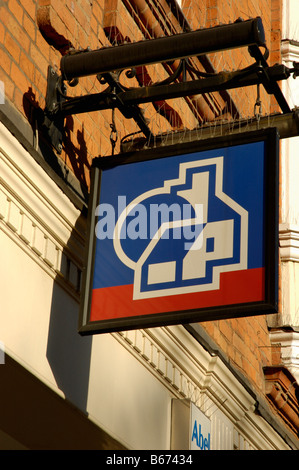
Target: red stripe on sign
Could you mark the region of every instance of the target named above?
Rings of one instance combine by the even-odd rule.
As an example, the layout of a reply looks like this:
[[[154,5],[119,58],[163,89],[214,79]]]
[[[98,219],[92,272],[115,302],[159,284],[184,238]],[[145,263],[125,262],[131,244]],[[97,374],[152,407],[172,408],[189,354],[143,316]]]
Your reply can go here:
[[[217,290],[187,294],[183,294],[137,300],[133,300],[133,285],[129,285],[115,286],[106,288],[94,289],[92,295],[90,321],[97,321],[128,317],[186,310],[198,309],[212,307],[262,301],[265,300],[264,277],[264,268],[256,268],[247,270],[221,273],[220,278],[220,288]]]

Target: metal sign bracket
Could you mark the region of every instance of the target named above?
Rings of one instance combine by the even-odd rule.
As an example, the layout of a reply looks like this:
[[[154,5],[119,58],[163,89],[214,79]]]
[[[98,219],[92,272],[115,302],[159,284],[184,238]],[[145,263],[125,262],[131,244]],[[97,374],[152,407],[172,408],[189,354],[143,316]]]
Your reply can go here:
[[[257,85],[263,85],[267,93],[274,96],[283,114],[289,116],[292,112],[277,82],[287,79],[293,74],[294,79],[299,75],[299,63],[293,62],[293,69],[279,64],[269,67],[267,60],[268,51],[264,43],[264,34],[261,19],[257,19],[226,25],[173,36],[92,51],[72,52],[61,59],[61,76],[49,65],[48,72],[46,103],[42,126],[57,152],[61,154],[64,135],[64,118],[69,115],[117,108],[125,118],[134,120],[149,143],[153,136],[140,104],[181,97],[225,91],[236,88]],[[190,62],[190,56],[243,46],[248,46],[249,54],[255,59],[254,63],[245,69],[232,72],[206,73],[195,69]],[[126,75],[130,78],[135,77],[135,67],[141,67],[148,63],[161,63],[165,64],[169,61],[179,59],[180,64],[175,72],[166,80],[146,86],[127,88],[120,83],[120,77],[126,68],[117,69],[117,65],[125,60],[124,56],[128,58]],[[67,96],[65,80],[69,86],[76,86],[80,77],[95,74],[101,84],[108,84],[103,92],[74,97]],[[190,51],[186,50],[186,39],[190,40]],[[260,47],[265,47],[266,53],[262,53]],[[173,56],[174,45],[177,56]],[[140,60],[140,52],[144,58]],[[187,79],[187,75],[193,79]]]

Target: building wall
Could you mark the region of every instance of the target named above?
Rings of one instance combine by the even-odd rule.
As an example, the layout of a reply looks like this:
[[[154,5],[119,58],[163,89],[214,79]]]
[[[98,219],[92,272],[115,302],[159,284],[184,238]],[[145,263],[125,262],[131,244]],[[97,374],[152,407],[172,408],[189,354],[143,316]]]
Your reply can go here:
[[[281,311],[279,316],[273,319],[270,324],[273,328],[271,332],[272,343],[281,345],[281,360],[292,372],[298,382],[299,366],[298,360],[299,344],[298,328],[299,316],[298,294],[299,290],[298,239],[298,222],[299,218],[298,207],[298,188],[295,175],[298,174],[298,161],[296,157],[299,142],[297,137],[282,142],[281,177],[282,194],[281,199],[280,237],[281,249],[281,277],[282,281],[281,304]],[[294,62],[298,62],[299,52],[298,42],[299,38],[298,27],[299,15],[297,3],[293,0],[283,2],[282,19],[282,42],[281,47],[283,63],[290,67]],[[282,88],[291,108],[295,109],[298,102],[298,87],[292,79],[285,83]]]
[[[296,287],[298,282],[297,255],[289,255],[289,239],[297,247],[297,189],[292,177],[297,169],[294,140],[283,143],[281,241],[286,240],[282,258],[282,289],[281,314],[270,320],[262,316],[202,323],[196,331],[200,338],[194,337],[182,326],[102,335],[91,338],[81,338],[77,332],[78,311],[86,225],[84,196],[89,188],[89,169],[93,157],[109,155],[112,149],[110,139],[112,114],[109,110],[66,118],[67,137],[60,155],[51,149],[39,131],[40,115],[45,106],[48,65],[59,71],[61,57],[71,48],[96,48],[158,37],[188,30],[256,16],[262,17],[270,53],[269,64],[297,56],[296,36],[295,3],[275,0],[181,2],[181,9],[171,10],[167,1],[153,2],[152,8],[143,0],[62,1],[58,0],[9,0],[0,3],[0,80],[4,83],[5,101],[0,107],[0,225],[1,267],[0,271],[1,299],[1,340],[5,346],[6,356],[22,366],[30,376],[37,378],[34,388],[38,396],[44,385],[81,413],[86,421],[95,425],[111,438],[107,445],[132,449],[169,449],[171,433],[171,400],[175,398],[191,400],[212,419],[212,445],[214,449],[250,448],[255,449],[287,449],[294,446],[295,435],[279,417],[275,427],[269,417],[276,414],[265,398],[266,387],[264,367],[285,363],[294,374],[294,359],[298,340],[296,330],[283,340],[280,333],[285,325],[298,326]],[[142,106],[154,134],[193,129],[199,125],[213,125],[215,119],[227,121],[237,118],[251,119],[256,98],[256,87],[234,93],[182,99]],[[12,426],[10,420],[3,418],[1,430],[19,446],[33,448],[73,446],[62,435],[52,442],[46,434],[47,420],[44,424],[45,435],[38,433],[38,422],[33,419],[29,434],[24,432],[27,415],[9,403],[8,409],[15,414],[20,426]],[[247,50],[223,53],[210,57],[209,67],[217,71],[243,68],[251,62]],[[149,66],[132,79],[122,78],[127,86],[145,85],[165,78],[177,65],[172,67]],[[102,91],[104,87],[94,76],[81,79],[77,87],[68,87],[68,93],[75,96]],[[121,139],[139,130],[134,121],[125,119],[117,110],[115,117],[118,139],[115,151],[119,152]],[[263,113],[277,110],[271,97],[262,92]],[[90,428],[90,432],[100,449],[105,439]],[[52,414],[36,406],[32,412],[37,421],[38,413]],[[56,403],[53,412],[54,425],[59,423]],[[10,389],[14,389],[14,376],[12,372],[8,377]],[[78,428],[70,429],[64,424],[73,440]],[[281,58],[281,38],[285,48]],[[8,358],[0,372],[8,368]]]

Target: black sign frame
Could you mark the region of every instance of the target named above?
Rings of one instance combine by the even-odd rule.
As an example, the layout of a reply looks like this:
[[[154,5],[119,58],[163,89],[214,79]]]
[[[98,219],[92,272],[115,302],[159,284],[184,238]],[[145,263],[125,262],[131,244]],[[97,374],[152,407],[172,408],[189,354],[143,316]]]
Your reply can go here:
[[[276,128],[266,129],[203,140],[132,152],[116,156],[100,157],[94,159],[91,171],[91,185],[88,212],[86,250],[84,263],[79,320],[79,335],[89,335],[110,332],[170,325],[194,323],[204,321],[253,316],[277,313],[278,309],[278,228],[279,186],[279,135]],[[90,319],[91,300],[95,262],[95,251],[96,243],[95,228],[96,224],[95,211],[99,202],[102,178],[105,177],[105,171],[113,168],[138,162],[152,161],[155,166],[155,160],[163,158],[170,158],[174,156],[213,149],[217,149],[246,144],[260,141],[265,141],[265,170],[264,174],[265,194],[265,216],[264,223],[265,245],[265,270],[264,283],[265,297],[263,301],[241,303],[228,305],[212,306],[192,309],[133,316],[92,321]]]

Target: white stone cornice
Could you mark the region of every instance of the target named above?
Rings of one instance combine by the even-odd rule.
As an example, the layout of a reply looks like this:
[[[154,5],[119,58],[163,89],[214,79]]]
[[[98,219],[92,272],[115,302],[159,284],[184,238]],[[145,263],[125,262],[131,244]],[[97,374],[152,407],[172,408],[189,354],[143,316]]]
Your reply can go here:
[[[288,67],[293,69],[293,63],[299,61],[299,42],[296,42],[288,40],[284,40],[281,44],[282,63]],[[297,108],[299,104],[298,85],[298,77],[295,81],[291,76],[288,80],[284,80],[281,84],[283,93],[287,100],[291,109]]]
[[[284,0],[282,3],[283,8],[282,21],[282,36],[283,40],[285,39],[290,40],[299,41],[299,27],[298,29],[299,19],[298,0]]]
[[[290,40],[286,40],[281,42],[281,50],[282,58],[283,62],[294,61],[298,61],[299,55],[299,44],[289,41]]]
[[[56,184],[33,158],[23,147],[2,123],[0,123],[0,143],[1,165],[0,176],[4,185],[13,189],[16,196],[27,202],[28,208],[33,210],[32,204],[38,209],[35,213],[39,213],[42,220],[47,220],[44,216],[44,211],[47,210],[47,218],[52,217],[48,225],[51,225],[52,220],[59,221],[60,227],[55,227],[55,229],[60,229],[61,236],[65,239],[78,223],[79,212],[64,193],[60,190]]]
[[[299,262],[299,226],[295,225],[285,224],[281,224],[279,228],[280,257],[282,261],[286,262],[288,261],[292,261]]]
[[[188,398],[205,411],[205,406],[209,407],[208,415],[214,411],[215,407],[210,407],[212,401],[237,422],[242,421],[246,414],[254,408],[255,400],[226,366],[219,356],[211,356],[181,325],[145,330],[130,331],[113,334],[116,339],[123,342],[144,363],[175,393],[177,397]]]
[[[270,338],[273,345],[277,344],[280,346],[281,354],[281,360],[284,365],[292,374],[296,380],[299,385],[299,332],[291,331],[286,331],[277,329],[279,330],[272,330],[270,333]]]
[[[277,449],[288,448],[281,438],[265,420],[255,412],[256,401],[254,396],[250,394],[238,379],[229,369],[218,355],[211,355],[198,341],[193,338],[182,325],[144,330],[135,330],[118,333],[112,333],[113,337],[132,353],[138,361],[155,375],[171,392],[176,398],[187,399],[196,404],[211,420],[216,428],[228,426],[227,431],[241,440],[251,449]]]

